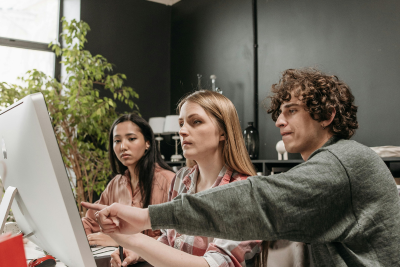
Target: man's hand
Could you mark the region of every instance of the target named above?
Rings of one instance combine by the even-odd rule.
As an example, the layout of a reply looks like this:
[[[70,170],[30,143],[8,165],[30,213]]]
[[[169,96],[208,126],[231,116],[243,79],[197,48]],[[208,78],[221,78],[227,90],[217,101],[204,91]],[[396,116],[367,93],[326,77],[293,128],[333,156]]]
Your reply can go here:
[[[98,223],[100,227],[102,232],[107,233],[107,231],[104,232],[104,224],[106,230],[110,229],[110,227],[114,227],[114,225],[118,226],[119,225],[119,221],[117,217],[101,218],[104,220],[100,220],[99,217],[99,211],[106,209],[108,210],[110,206],[99,204],[94,204],[86,202],[81,202],[81,205],[87,208],[87,209],[91,209],[98,212],[95,213],[95,219],[97,223]]]
[[[111,267],[114,267],[127,266],[131,264],[135,264],[139,260],[140,256],[134,252],[130,250],[128,250],[124,248],[123,250],[124,256],[124,260],[122,264],[121,263],[119,249],[115,250],[111,255]]]
[[[91,209],[97,211],[99,211],[109,206],[105,205],[99,204],[94,204],[87,202],[81,202],[81,205],[87,208],[87,209]]]
[[[118,245],[111,237],[105,234],[98,232],[100,233],[93,233],[88,235],[87,237],[90,245],[109,246],[113,246],[117,247]]]
[[[102,232],[106,234],[133,234],[138,233],[151,228],[150,219],[148,209],[142,209],[128,206],[117,203],[107,206],[99,204],[93,204],[82,202],[82,206],[87,207],[85,208],[96,210],[96,220],[99,224]]]

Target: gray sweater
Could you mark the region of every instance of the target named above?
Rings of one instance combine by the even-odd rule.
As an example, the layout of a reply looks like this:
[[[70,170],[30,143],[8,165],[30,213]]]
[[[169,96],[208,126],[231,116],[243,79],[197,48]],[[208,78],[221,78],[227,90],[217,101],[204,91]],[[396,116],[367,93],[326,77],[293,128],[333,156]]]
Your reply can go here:
[[[194,195],[182,194],[171,202],[158,205],[148,206],[153,229],[175,229],[182,233],[195,235],[210,236],[235,240],[278,240],[282,239],[310,243],[315,266],[400,266],[400,199],[392,176],[385,164],[377,154],[369,148],[354,141],[337,139],[333,137],[321,148],[312,153],[308,160],[284,173],[268,176],[250,177],[246,180],[204,191]]]

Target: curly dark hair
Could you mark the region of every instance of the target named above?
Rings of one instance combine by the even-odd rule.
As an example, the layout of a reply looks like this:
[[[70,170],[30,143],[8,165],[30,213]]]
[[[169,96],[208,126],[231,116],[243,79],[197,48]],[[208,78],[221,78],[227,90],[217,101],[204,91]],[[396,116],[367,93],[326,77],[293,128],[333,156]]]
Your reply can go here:
[[[356,118],[357,108],[354,104],[354,97],[351,92],[349,86],[335,76],[329,76],[314,68],[307,68],[303,69],[288,69],[284,71],[278,84],[273,84],[272,89],[271,104],[267,111],[272,114],[272,119],[276,122],[281,112],[280,107],[283,102],[290,101],[292,93],[302,101],[305,105],[305,109],[315,121],[323,121],[330,118],[333,109],[337,112],[332,122],[329,126],[330,131],[335,135],[344,139],[348,139],[352,137],[358,127],[357,116]]]

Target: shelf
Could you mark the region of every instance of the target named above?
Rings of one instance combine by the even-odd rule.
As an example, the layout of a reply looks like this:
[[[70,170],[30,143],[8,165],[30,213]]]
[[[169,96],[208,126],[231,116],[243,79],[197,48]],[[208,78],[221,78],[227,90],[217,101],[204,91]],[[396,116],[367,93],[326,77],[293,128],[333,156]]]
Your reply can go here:
[[[176,166],[181,165],[179,166],[184,166],[186,163],[186,161],[164,161],[169,165]]]
[[[277,171],[281,172],[282,171],[287,170],[305,161],[301,160],[252,160],[252,162],[255,167],[257,172],[261,172],[263,176],[264,175],[270,175],[272,171],[277,172]],[[186,162],[187,161],[166,161],[166,163],[172,167],[176,167],[180,168],[185,166]]]
[[[304,161],[300,159],[292,160],[264,160],[261,159],[257,160],[251,160],[257,172],[263,175],[269,175],[272,173],[274,173],[286,171],[295,166],[304,162]],[[391,169],[391,165],[395,165],[400,164],[400,157],[389,157],[381,159],[385,162],[389,169]],[[179,168],[184,167],[187,161],[178,161],[174,162],[170,161],[166,161],[167,164],[171,166],[175,166]]]
[[[257,173],[261,173],[261,175],[269,175],[275,173],[282,172],[286,171],[295,166],[304,162],[303,160],[298,159],[296,160],[252,160],[252,162],[256,169]]]

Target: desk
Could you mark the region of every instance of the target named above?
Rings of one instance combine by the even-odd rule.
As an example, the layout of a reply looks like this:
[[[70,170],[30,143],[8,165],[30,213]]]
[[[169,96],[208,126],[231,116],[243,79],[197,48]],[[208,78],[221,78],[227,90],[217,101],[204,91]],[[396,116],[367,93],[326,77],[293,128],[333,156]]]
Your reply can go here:
[[[111,258],[110,254],[118,248],[115,248],[115,249],[108,247],[105,247],[101,248],[92,248],[92,251],[96,253],[97,258],[95,258],[97,266],[98,267],[111,267],[110,262]],[[134,264],[128,266],[139,267],[153,267],[152,265],[146,262],[141,262]],[[109,251],[112,250],[111,252],[106,252]],[[101,252],[104,251],[104,253]],[[100,252],[100,254],[97,253]]]
[[[109,256],[107,257],[105,257],[100,260],[96,260],[97,267],[111,267],[110,262],[111,257]],[[153,267],[153,265],[152,265],[147,262],[139,262],[139,263],[128,265],[131,267]],[[58,267],[58,265],[56,266]]]
[[[44,252],[35,244],[30,241],[28,241],[28,243],[24,245],[26,258],[28,264],[32,259],[39,258],[45,256]],[[103,255],[96,259],[96,263],[98,267],[111,267],[110,262],[110,256],[111,252],[107,253],[103,253],[109,255]],[[153,267],[152,265],[146,262],[139,262],[139,263],[128,266],[139,267]],[[66,265],[58,260],[56,267],[66,267]]]
[[[147,262],[140,262],[138,263],[133,265],[129,265],[129,266],[136,267],[153,267],[153,265],[152,265]]]
[[[96,261],[97,267],[111,267],[110,263],[111,257],[109,256],[107,257],[105,257],[100,260],[98,258]],[[153,267],[153,265],[152,265],[147,262],[140,262],[138,263],[129,265],[129,266],[134,267]],[[58,265],[56,266],[58,267]]]

